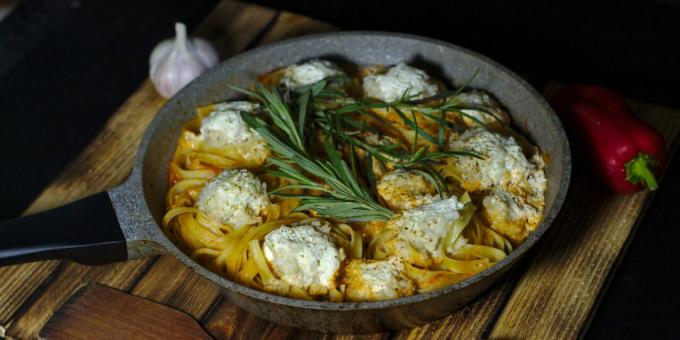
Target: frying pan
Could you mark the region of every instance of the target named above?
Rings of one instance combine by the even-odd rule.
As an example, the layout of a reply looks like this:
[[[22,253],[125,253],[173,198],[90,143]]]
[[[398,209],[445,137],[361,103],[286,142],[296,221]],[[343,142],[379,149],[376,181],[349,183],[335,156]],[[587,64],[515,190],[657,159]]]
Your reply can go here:
[[[386,330],[413,327],[443,317],[474,299],[507,272],[538,240],[550,226],[561,207],[569,185],[571,164],[568,141],[558,119],[539,93],[522,79],[504,67],[481,55],[449,43],[411,35],[377,32],[336,32],[293,39],[257,48],[233,57],[191,83],[166,103],[146,130],[137,154],[131,176],[119,186],[60,208],[35,215],[0,223],[0,265],[57,258],[74,260],[86,264],[99,264],[166,253],[172,254],[199,275],[221,287],[221,291],[230,302],[257,316],[283,325],[333,333],[372,333]],[[237,284],[210,271],[195,262],[166,237],[159,226],[164,212],[164,198],[167,188],[167,167],[175,148],[182,124],[194,116],[196,107],[235,98],[237,94],[226,86],[231,83],[244,87],[250,86],[258,74],[313,58],[324,58],[338,62],[363,65],[380,64],[389,65],[404,61],[421,68],[450,85],[460,85],[478,71],[470,86],[493,94],[507,109],[517,128],[539,146],[549,159],[546,168],[547,187],[545,211],[542,223],[524,242],[507,257],[489,269],[458,283],[435,291],[387,301],[351,303],[345,302],[306,301],[273,295]]]

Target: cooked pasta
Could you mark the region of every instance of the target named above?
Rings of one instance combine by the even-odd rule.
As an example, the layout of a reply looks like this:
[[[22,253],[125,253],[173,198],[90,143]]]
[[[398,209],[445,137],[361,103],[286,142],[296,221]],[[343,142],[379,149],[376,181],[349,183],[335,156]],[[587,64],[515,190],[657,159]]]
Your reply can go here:
[[[445,86],[422,71],[403,64],[393,67],[341,67],[319,60],[276,70],[258,77],[258,86],[246,91],[252,102],[235,102],[198,107],[195,118],[184,124],[168,172],[168,189],[165,200],[167,210],[162,222],[163,231],[191,257],[213,271],[243,285],[282,296],[340,302],[391,299],[441,288],[479,273],[505,258],[519,242],[529,233],[537,226],[515,216],[523,211],[510,211],[501,218],[489,219],[490,210],[497,214],[525,205],[542,214],[545,184],[541,184],[542,163],[528,160],[512,137],[519,135],[508,126],[508,116],[489,95],[477,91],[457,99],[464,89],[430,99],[426,97],[445,92]],[[465,145],[465,132],[485,127],[494,139],[479,145]],[[489,207],[484,198],[502,194],[511,198],[506,207]],[[523,175],[521,190],[510,180]],[[425,93],[410,93],[413,88],[426,89]],[[510,159],[504,168],[490,168]],[[464,163],[464,158],[487,160]],[[533,193],[529,201],[523,192]]]

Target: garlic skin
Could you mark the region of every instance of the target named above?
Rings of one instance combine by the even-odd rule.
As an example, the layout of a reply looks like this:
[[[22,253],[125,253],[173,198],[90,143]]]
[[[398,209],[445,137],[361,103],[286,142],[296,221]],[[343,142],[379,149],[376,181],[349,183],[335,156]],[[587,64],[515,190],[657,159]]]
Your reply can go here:
[[[149,76],[157,91],[165,98],[170,98],[190,82],[204,72],[218,63],[218,55],[216,51],[209,42],[199,38],[188,38],[186,34],[186,26],[182,23],[175,23],[176,38],[164,40],[154,48],[149,59],[150,69]]]

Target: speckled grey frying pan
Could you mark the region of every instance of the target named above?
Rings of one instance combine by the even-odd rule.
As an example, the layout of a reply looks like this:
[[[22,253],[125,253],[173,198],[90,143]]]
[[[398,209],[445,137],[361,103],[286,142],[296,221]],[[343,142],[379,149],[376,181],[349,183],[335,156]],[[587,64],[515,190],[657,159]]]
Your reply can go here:
[[[568,188],[571,166],[568,142],[558,119],[539,93],[514,73],[481,55],[445,42],[409,35],[373,32],[343,32],[309,36],[264,46],[233,57],[190,84],[165,105],[147,129],[140,146],[131,176],[118,187],[55,210],[0,224],[0,265],[55,258],[65,258],[88,264],[96,264],[166,253],[170,253],[203,277],[220,286],[227,299],[243,309],[258,316],[284,325],[325,332],[342,333],[369,333],[416,326],[445,316],[478,296],[497,280],[533,246],[549,227],[560,209]],[[312,58],[321,58],[364,65],[379,64],[389,65],[404,61],[425,69],[432,75],[453,85],[459,85],[480,69],[470,86],[492,93],[508,110],[517,128],[528,136],[548,155],[545,216],[539,228],[520,246],[507,257],[488,270],[456,284],[433,292],[382,302],[342,303],[297,300],[273,295],[239,285],[204,268],[182,252],[164,235],[159,227],[164,211],[164,198],[167,188],[167,167],[175,148],[181,125],[194,116],[197,106],[235,98],[236,94],[226,86],[230,82],[244,87],[252,84],[255,76],[276,68]]]

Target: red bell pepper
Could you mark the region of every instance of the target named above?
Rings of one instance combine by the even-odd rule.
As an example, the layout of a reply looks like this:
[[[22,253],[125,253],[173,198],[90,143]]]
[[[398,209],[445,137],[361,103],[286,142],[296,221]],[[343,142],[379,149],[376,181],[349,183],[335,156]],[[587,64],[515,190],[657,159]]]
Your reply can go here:
[[[655,190],[658,185],[656,179],[664,165],[666,158],[664,140],[655,129],[635,116],[623,97],[614,91],[596,85],[567,85],[560,89],[552,98],[551,103],[563,122],[574,146],[580,146],[579,151],[587,154],[597,170],[604,183],[613,190],[623,193],[630,193],[638,191],[646,187],[650,190]]]

